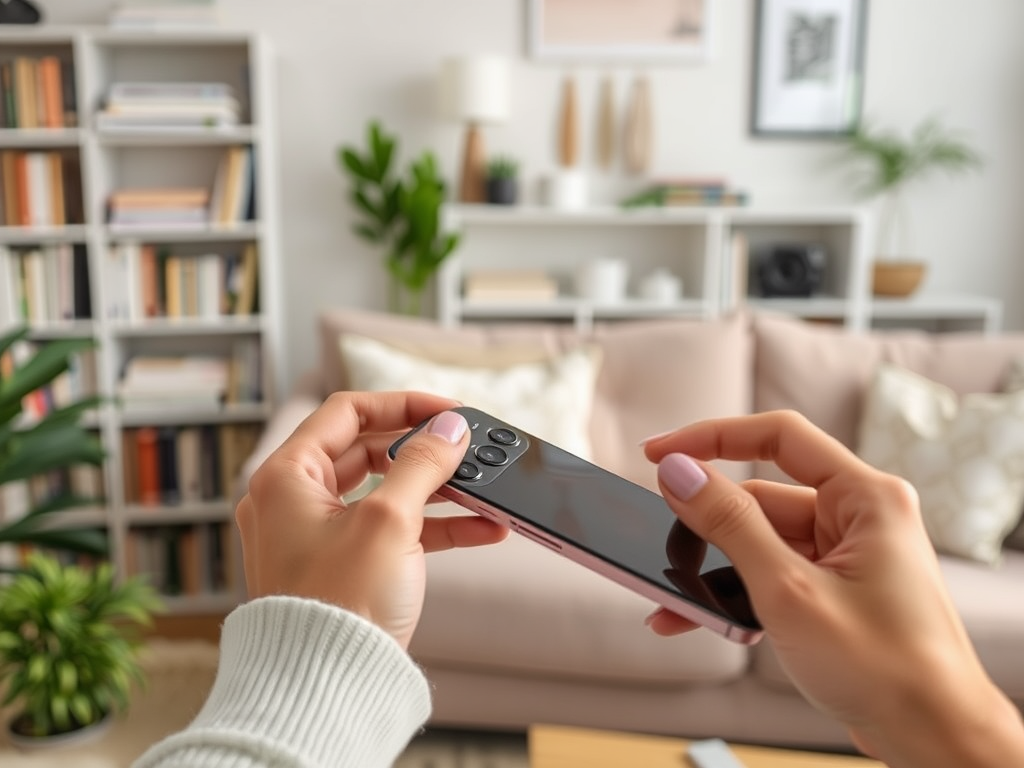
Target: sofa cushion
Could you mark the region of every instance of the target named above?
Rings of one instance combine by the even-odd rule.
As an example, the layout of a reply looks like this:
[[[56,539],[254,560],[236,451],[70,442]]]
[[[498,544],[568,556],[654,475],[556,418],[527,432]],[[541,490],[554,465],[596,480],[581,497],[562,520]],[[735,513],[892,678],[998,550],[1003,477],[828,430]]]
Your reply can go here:
[[[423,664],[569,679],[671,686],[716,683],[741,678],[747,667],[748,649],[703,629],[675,638],[659,637],[643,625],[644,618],[656,607],[652,602],[516,534],[494,546],[438,552],[427,557],[428,578],[424,611],[410,650]],[[432,514],[465,514],[460,508],[444,503]]]
[[[549,360],[499,367],[459,366],[434,362],[362,336],[343,334],[340,340],[341,354],[352,386],[358,390],[381,391],[418,390],[450,397],[491,414],[579,456],[589,459],[592,454],[589,436],[591,407],[600,357],[598,348],[582,346]]]
[[[1024,612],[1018,609],[1024,603],[1024,552],[1008,551],[997,568],[954,557],[940,557],[940,564],[948,590],[982,663],[997,686],[1018,703],[1024,703],[1024,666],[1021,662],[1021,639],[1024,635]],[[796,690],[778,661],[769,640],[752,647],[752,672],[758,680],[770,686]]]
[[[893,364],[881,364],[866,395],[857,451],[861,458],[876,467],[907,479],[919,492],[922,516],[931,540],[938,550],[990,564],[998,561],[1003,540],[1019,521],[1024,494],[1024,389],[1009,393],[975,393],[959,397],[948,388]]]
[[[974,392],[996,392],[1002,389],[1011,359],[1024,355],[1024,333],[983,336],[977,333],[930,334],[917,330],[854,332],[830,325],[809,323],[781,315],[759,314],[753,320],[755,340],[755,384],[753,399],[755,410],[795,409],[849,447],[855,449],[865,392],[880,362],[896,364],[946,386],[959,395]],[[769,467],[757,467],[759,476],[782,480],[781,473]]]
[[[709,321],[675,319],[598,324],[590,334],[582,334],[570,326],[550,323],[497,323],[444,327],[430,320],[358,310],[336,310],[320,315],[320,327],[325,393],[351,387],[338,347],[341,333],[370,337],[432,361],[457,365],[476,364],[493,366],[552,359],[587,342],[600,348],[602,365],[596,381],[589,434],[595,463],[648,487],[656,487],[655,468],[643,456],[637,443],[644,437],[704,418],[742,414],[750,412],[750,348],[747,317],[743,315]],[[735,478],[749,475],[745,464],[727,468]]]

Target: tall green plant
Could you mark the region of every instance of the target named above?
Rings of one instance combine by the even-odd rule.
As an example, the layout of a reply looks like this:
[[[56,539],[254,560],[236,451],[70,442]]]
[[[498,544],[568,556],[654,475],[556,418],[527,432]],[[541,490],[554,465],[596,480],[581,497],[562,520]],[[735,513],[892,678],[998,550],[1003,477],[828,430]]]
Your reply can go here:
[[[70,368],[73,356],[93,346],[93,339],[64,339],[50,342],[40,347],[36,353],[5,376],[0,369],[0,485],[24,481],[34,476],[80,464],[100,465],[105,457],[99,438],[86,430],[80,423],[83,413],[99,404],[102,398],[90,397],[54,410],[34,423],[26,423],[23,408],[24,397],[49,384]],[[0,524],[0,543],[30,544],[52,548],[101,555],[107,552],[106,538],[96,531],[55,529],[47,525],[54,514],[72,508],[96,503],[100,500],[65,492],[31,509],[19,519]],[[25,338],[29,330],[22,326],[0,337],[0,357]]]
[[[11,725],[20,735],[38,737],[58,734],[84,727],[117,710],[126,708],[132,682],[144,682],[136,656],[141,639],[137,629],[151,624],[151,614],[160,608],[160,600],[150,586],[136,578],[116,583],[112,567],[107,563],[91,569],[60,565],[57,561],[38,552],[29,555],[27,569],[0,590],[0,679],[6,679],[5,705],[18,701],[21,708]]]
[[[339,163],[350,179],[350,200],[360,217],[352,229],[362,238],[384,250],[384,263],[391,279],[389,306],[392,310],[413,314],[420,314],[422,295],[431,277],[459,243],[458,234],[441,232],[440,210],[445,198],[445,183],[439,174],[435,156],[426,150],[410,164],[405,175],[394,170],[398,144],[396,137],[387,133],[376,120],[368,124],[365,149],[349,145],[339,149]]]

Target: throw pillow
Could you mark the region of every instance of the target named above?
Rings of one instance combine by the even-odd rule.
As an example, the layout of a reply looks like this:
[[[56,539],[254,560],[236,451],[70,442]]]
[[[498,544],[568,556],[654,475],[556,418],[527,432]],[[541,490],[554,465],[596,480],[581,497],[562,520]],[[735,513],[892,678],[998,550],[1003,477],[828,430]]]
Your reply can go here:
[[[589,428],[594,389],[601,359],[595,347],[580,347],[544,361],[499,367],[460,366],[429,360],[366,337],[345,334],[340,337],[339,346],[351,388],[357,390],[417,390],[450,397],[490,413],[564,449],[588,459],[592,456]]]
[[[999,394],[970,394],[959,397],[950,389],[896,365],[881,364],[867,393],[860,429],[858,454],[867,462],[883,470],[906,478],[919,492],[925,524],[936,550],[991,564],[999,560],[1002,542],[1019,520],[1024,499],[1024,391]]]

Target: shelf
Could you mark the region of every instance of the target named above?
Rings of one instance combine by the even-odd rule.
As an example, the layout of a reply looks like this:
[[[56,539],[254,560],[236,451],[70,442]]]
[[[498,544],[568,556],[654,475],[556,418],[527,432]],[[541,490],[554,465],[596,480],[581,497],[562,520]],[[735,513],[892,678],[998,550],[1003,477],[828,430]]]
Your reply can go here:
[[[97,507],[82,507],[84,508],[66,510],[46,516],[43,528],[50,530],[57,530],[87,528],[105,528],[111,523],[105,509]]]
[[[77,128],[45,128],[31,129],[1,128],[0,133],[0,149],[62,148],[78,148],[81,143],[83,135],[81,130]]]
[[[807,298],[789,298],[785,297],[769,298],[758,298],[752,297],[747,299],[747,306],[764,311],[775,311],[794,315],[806,318],[831,319],[841,319],[846,317],[850,310],[849,302],[844,298],[819,296]]]
[[[704,223],[710,211],[720,209],[694,208],[647,208],[625,209],[612,206],[587,208],[576,210],[561,210],[537,206],[505,206],[481,204],[445,206],[444,215],[449,228],[454,228],[466,224],[509,225],[539,224],[562,225],[617,225],[662,224],[667,226]]]
[[[907,299],[893,298],[873,298],[870,303],[870,312],[873,317],[883,319],[930,319],[939,316],[946,318],[977,318],[1000,313],[1000,301],[991,298],[970,296],[915,296]]]
[[[259,222],[245,222],[237,225],[225,225],[221,226],[201,225],[193,227],[169,228],[143,227],[120,227],[105,225],[106,237],[115,242],[135,241],[155,244],[170,243],[218,242],[255,240],[261,237],[263,229]]]
[[[188,317],[174,318],[156,318],[135,322],[119,322],[111,323],[111,331],[113,335],[128,338],[150,337],[206,336],[245,335],[260,333],[264,328],[264,321],[260,315],[244,316],[225,315],[212,320]]]
[[[167,129],[169,128],[133,128],[117,129],[105,128],[96,132],[99,145],[107,147],[153,147],[176,146],[210,146],[248,144],[256,143],[259,139],[259,130],[251,126],[239,126],[235,127],[206,127]]]
[[[68,338],[87,338],[96,337],[98,330],[94,320],[81,320],[58,321],[44,324],[36,323],[30,324],[28,338],[32,340],[48,340]]]
[[[85,225],[67,225],[65,226],[46,226],[32,227],[10,226],[0,226],[0,244],[17,245],[30,245],[40,243],[85,242],[88,238],[89,228]]]
[[[126,524],[133,527],[148,527],[170,525],[181,525],[216,522],[233,521],[234,506],[226,501],[209,501],[205,502],[185,502],[178,505],[163,505],[155,506],[133,505],[127,506],[124,511],[123,519]]]
[[[190,424],[223,424],[262,421],[269,417],[271,409],[268,405],[261,403],[230,405],[218,410],[171,407],[157,411],[145,410],[131,411],[123,410],[119,412],[121,424],[125,427],[158,426]]]

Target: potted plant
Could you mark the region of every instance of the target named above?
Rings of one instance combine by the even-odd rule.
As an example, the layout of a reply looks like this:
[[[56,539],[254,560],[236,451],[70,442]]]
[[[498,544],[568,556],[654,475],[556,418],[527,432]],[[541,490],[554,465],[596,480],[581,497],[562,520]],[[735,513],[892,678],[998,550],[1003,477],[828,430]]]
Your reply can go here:
[[[16,745],[29,748],[62,744],[94,734],[115,711],[126,709],[131,685],[144,682],[137,656],[139,645],[138,628],[149,624],[160,603],[153,589],[136,577],[117,584],[112,566],[107,562],[91,569],[61,563],[37,550],[28,556],[26,568],[0,589],[0,679],[6,680],[5,705],[17,702],[20,708],[8,725],[9,736]]]
[[[79,423],[83,414],[100,403],[100,397],[86,398],[51,411],[34,422],[28,420],[24,412],[25,398],[50,384],[70,367],[74,356],[94,346],[93,339],[64,339],[48,342],[5,373],[5,366],[0,365],[0,514],[0,544],[36,545],[94,555],[106,555],[107,545],[105,536],[94,530],[71,530],[54,527],[50,524],[55,514],[65,510],[96,503],[100,500],[65,492],[15,514],[14,510],[4,510],[1,505],[12,498],[2,492],[7,484],[23,483],[35,476],[81,464],[101,465],[105,453],[98,438]],[[20,327],[0,336],[0,358],[11,353],[17,344],[24,343],[29,328]]]
[[[914,292],[924,275],[925,266],[914,250],[909,212],[905,206],[908,185],[936,171],[958,174],[981,166],[981,158],[968,144],[945,128],[934,118],[923,121],[905,137],[891,131],[871,129],[863,125],[850,136],[845,147],[845,159],[853,163],[863,173],[858,190],[866,197],[881,198],[878,237],[874,268],[874,292],[879,295],[907,296]]]
[[[492,204],[511,205],[516,203],[518,195],[518,179],[519,163],[510,156],[500,155],[489,159],[486,165],[486,196],[487,202]]]
[[[417,315],[421,313],[422,295],[430,279],[443,261],[459,244],[458,234],[441,232],[440,209],[445,197],[445,184],[439,175],[435,158],[431,152],[425,151],[410,163],[404,176],[393,169],[397,146],[397,137],[388,134],[378,122],[372,121],[367,128],[367,147],[363,150],[353,146],[343,146],[339,151],[339,162],[351,180],[350,199],[360,217],[353,229],[360,237],[384,249],[385,266],[390,276],[389,309],[393,311]]]

